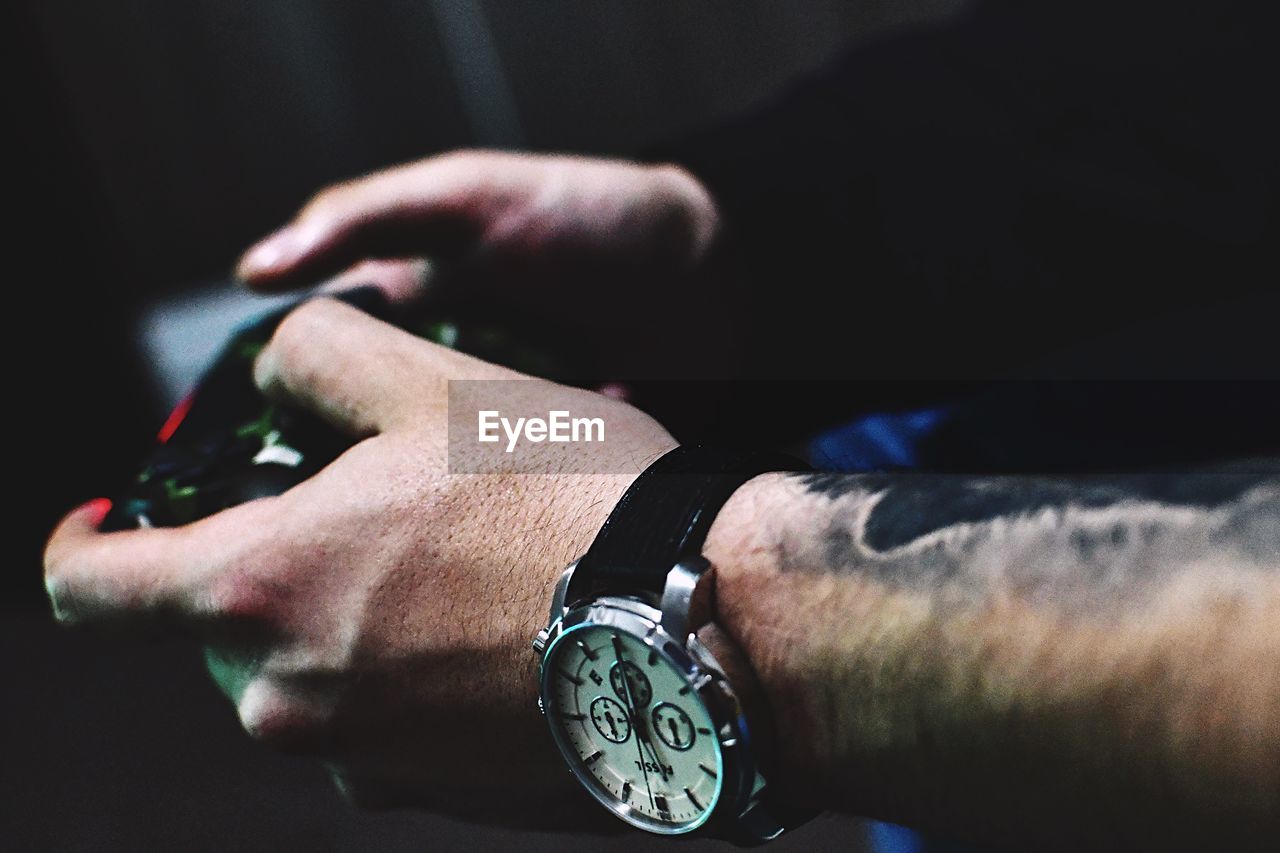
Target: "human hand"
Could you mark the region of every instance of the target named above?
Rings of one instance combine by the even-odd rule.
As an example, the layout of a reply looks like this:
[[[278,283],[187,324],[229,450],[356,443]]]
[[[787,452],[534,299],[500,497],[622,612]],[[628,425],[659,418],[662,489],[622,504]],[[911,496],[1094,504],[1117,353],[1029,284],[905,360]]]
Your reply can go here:
[[[416,804],[488,818],[544,820],[556,806],[564,807],[571,783],[536,711],[536,666],[528,642],[543,621],[553,585],[564,565],[583,552],[632,478],[675,443],[658,423],[624,402],[526,377],[426,342],[332,300],[312,300],[286,318],[256,364],[256,382],[271,397],[309,408],[360,441],[333,463],[287,493],[246,503],[184,527],[99,534],[100,504],[73,511],[53,534],[46,551],[46,581],[55,612],[62,622],[175,620],[204,640],[208,667],[253,737],[283,749],[321,757],[356,801],[368,805]],[[450,444],[446,421],[449,379],[514,380],[512,396],[543,408],[604,413],[608,442],[577,446],[572,474],[546,455],[546,473],[451,474],[449,464],[465,467],[466,444]],[[522,456],[524,471],[539,464],[537,451]]]
[[[320,191],[290,223],[248,251],[236,272],[252,289],[273,291],[310,285],[338,275],[338,284],[376,282],[402,301],[421,291],[438,307],[479,309],[489,319],[496,313],[581,335],[589,333],[616,364],[609,365],[615,374],[683,374],[690,362],[718,372],[713,360],[732,331],[719,281],[695,275],[715,236],[719,220],[713,200],[697,180],[680,168],[592,158],[462,150],[397,167]],[[658,340],[680,336],[684,355],[705,343],[706,354],[667,369]],[[683,318],[696,318],[696,335],[672,328]],[[656,323],[669,333],[663,338],[652,334]]]

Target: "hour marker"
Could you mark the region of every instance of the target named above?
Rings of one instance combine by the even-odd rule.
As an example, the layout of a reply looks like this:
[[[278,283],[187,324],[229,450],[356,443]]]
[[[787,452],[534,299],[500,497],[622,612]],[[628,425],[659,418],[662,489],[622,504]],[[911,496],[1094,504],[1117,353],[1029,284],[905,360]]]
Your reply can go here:
[[[654,798],[655,806],[660,812],[669,813],[670,811],[667,799],[661,795],[655,795]]]
[[[580,639],[575,642],[587,659],[594,662],[598,657],[597,653],[588,646]]]
[[[648,664],[651,668],[656,664],[658,657],[658,653],[656,649],[651,649],[649,653],[648,660]]]
[[[684,788],[684,792],[692,804],[693,804],[700,812],[703,808],[690,789],[689,787]]]
[[[557,670],[560,675],[568,680],[576,686],[581,686],[584,681],[566,670],[562,668],[558,668]]]
[[[712,730],[705,728],[696,728],[697,733],[708,736],[712,734]]]
[[[632,789],[632,785],[630,781],[625,781],[621,791],[621,798],[625,801],[629,799]]]
[[[704,765],[699,764],[699,768],[713,778],[718,778],[716,772],[709,768]]]
[[[604,756],[604,751],[597,751],[589,756],[583,759],[585,764],[590,765]]]
[[[587,718],[585,714],[574,714],[561,712],[559,715],[562,719],[574,721],[583,721]]]
[[[678,691],[680,695],[685,695],[689,694],[692,690],[693,686],[689,684],[686,684]]]

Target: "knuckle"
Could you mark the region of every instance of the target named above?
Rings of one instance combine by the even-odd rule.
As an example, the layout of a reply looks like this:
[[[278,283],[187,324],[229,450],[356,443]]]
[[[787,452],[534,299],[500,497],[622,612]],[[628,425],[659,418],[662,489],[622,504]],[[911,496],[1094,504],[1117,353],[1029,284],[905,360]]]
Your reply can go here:
[[[260,543],[249,542],[238,548],[236,553],[227,556],[214,574],[208,579],[204,597],[209,618],[234,622],[249,622],[271,626],[283,624],[291,594],[286,580],[289,575],[287,554],[276,548]],[[263,498],[258,503],[270,502],[273,498]]]
[[[306,380],[307,356],[327,332],[331,307],[325,300],[317,299],[307,301],[286,315],[277,327],[268,346],[259,358],[255,367],[255,379],[261,389],[267,389],[281,384],[292,385],[298,380]]]
[[[288,752],[316,754],[324,752],[330,735],[330,725],[327,717],[305,703],[292,697],[287,689],[266,678],[258,678],[248,684],[237,706],[237,711],[242,727],[251,739],[275,749]]]
[[[257,577],[251,572],[233,570],[225,572],[212,582],[209,594],[210,616],[221,620],[267,624],[277,624],[286,595],[278,586]]]
[[[329,319],[333,305],[323,299],[311,299],[300,305],[285,316],[278,326],[273,336],[273,346],[278,346],[290,350],[296,350],[305,346],[317,333],[322,333],[329,324]]]

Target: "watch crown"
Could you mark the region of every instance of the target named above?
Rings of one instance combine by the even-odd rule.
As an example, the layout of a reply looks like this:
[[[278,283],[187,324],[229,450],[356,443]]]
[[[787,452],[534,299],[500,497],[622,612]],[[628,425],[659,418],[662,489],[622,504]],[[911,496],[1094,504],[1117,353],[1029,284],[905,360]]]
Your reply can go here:
[[[532,642],[532,647],[534,652],[540,655],[545,651],[549,638],[549,632],[545,629],[540,629]]]

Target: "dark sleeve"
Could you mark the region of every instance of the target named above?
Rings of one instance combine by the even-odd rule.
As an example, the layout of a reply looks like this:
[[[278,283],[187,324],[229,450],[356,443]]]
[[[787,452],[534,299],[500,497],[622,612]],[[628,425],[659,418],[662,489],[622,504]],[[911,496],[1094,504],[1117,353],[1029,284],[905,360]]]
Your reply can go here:
[[[969,379],[1011,375],[1244,374],[1276,371],[1267,346],[1274,310],[1277,136],[1272,90],[1277,74],[1270,4],[1045,0],[1039,3],[987,2],[948,22],[853,47],[819,72],[798,82],[749,115],[654,152],[687,167],[710,188],[727,223],[720,257],[740,298],[749,303],[751,354],[744,376]]]

